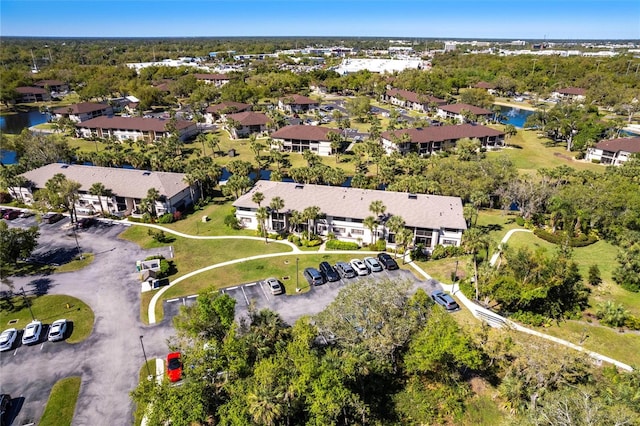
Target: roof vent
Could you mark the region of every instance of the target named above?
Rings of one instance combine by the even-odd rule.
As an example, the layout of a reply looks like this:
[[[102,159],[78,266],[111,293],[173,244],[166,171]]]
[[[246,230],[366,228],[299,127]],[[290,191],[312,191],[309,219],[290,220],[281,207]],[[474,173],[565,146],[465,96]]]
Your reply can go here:
[[[144,171],[142,175],[144,176],[148,176],[152,173],[149,171]]]
[[[304,187],[304,185],[302,184],[296,184],[295,187],[295,189],[303,189]]]
[[[417,195],[418,194],[410,193],[408,195],[409,200],[410,199],[416,199],[418,198]]]

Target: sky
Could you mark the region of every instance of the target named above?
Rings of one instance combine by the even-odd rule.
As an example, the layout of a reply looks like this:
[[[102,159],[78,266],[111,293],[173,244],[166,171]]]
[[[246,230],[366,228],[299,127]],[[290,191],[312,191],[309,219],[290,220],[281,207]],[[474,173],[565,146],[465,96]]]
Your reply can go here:
[[[234,36],[332,36],[500,39],[640,39],[640,0],[380,0],[107,0],[0,0],[0,36],[103,37],[211,37]]]

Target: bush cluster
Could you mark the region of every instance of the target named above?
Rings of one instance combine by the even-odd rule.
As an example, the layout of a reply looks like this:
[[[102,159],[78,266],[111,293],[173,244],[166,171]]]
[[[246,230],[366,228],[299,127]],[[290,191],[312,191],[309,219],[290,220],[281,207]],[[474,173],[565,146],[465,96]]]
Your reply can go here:
[[[165,224],[172,223],[174,220],[174,215],[171,213],[165,213],[157,219],[157,222],[161,224]]]
[[[360,248],[357,243],[352,242],[348,242],[337,240],[328,240],[326,246],[327,249],[338,250],[357,250]]]
[[[311,239],[305,239],[291,233],[287,238],[287,240],[295,244],[300,247],[302,246],[307,247],[314,247],[318,246],[322,244],[322,240],[317,236],[312,234]]]
[[[382,239],[380,239],[375,243],[367,246],[367,249],[371,251],[386,251],[386,241]]]
[[[539,228],[534,230],[534,234],[540,238],[546,241],[551,243],[560,245],[565,243],[566,239],[566,235],[562,234],[557,234],[551,233],[543,229]],[[580,234],[580,235],[568,238],[568,242],[569,246],[574,247],[584,247],[592,244],[598,241],[597,236],[593,235]]]
[[[520,322],[526,324],[534,326],[548,326],[548,318],[540,314],[530,312],[526,311],[519,311],[511,314],[511,318]]]
[[[447,246],[437,245],[433,250],[431,254],[431,259],[436,260],[450,257],[454,257],[464,255],[464,250],[462,247],[452,246]]]

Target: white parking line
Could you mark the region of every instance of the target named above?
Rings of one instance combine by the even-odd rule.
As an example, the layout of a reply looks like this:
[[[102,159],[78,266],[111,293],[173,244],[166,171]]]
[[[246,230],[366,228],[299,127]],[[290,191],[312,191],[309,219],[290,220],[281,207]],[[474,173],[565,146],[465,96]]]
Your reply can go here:
[[[17,354],[18,350],[18,349],[17,347],[14,351],[13,356],[15,356]]]
[[[189,295],[191,296],[187,296],[186,299],[189,299],[196,298],[199,296],[197,295]]]
[[[180,300],[180,298],[176,298],[167,300],[165,301],[168,303],[174,302]]]
[[[265,296],[265,297],[268,301],[270,299],[267,293],[264,288],[263,282],[261,280],[260,283],[259,281],[260,285],[262,291]]]
[[[41,345],[40,350],[42,350],[44,346],[44,341]]]
[[[238,288],[238,286],[233,286],[235,287],[229,287],[222,290],[222,291],[229,290],[234,290]]]
[[[244,298],[246,302],[247,306],[249,306],[249,301],[244,290],[244,287],[240,287],[242,291]]]
[[[255,283],[249,283],[244,285],[247,287],[256,286],[254,285],[258,284],[258,282],[253,282]]]

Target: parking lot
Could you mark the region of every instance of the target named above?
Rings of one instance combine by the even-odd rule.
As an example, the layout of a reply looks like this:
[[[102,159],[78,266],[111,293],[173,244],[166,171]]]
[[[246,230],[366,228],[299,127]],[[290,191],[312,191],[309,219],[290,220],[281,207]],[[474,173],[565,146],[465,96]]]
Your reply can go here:
[[[297,284],[305,292],[296,294],[272,295],[269,289],[263,281],[254,282],[225,288],[220,291],[236,300],[236,320],[245,317],[251,304],[257,309],[269,309],[279,313],[283,320],[289,324],[293,324],[297,319],[304,315],[313,315],[319,313],[333,301],[343,287],[362,280],[376,280],[389,279],[398,281],[407,280],[413,283],[413,290],[420,288],[424,289],[428,294],[438,289],[442,289],[439,283],[434,280],[425,281],[417,279],[409,270],[401,269],[392,271],[385,270],[365,276],[325,283],[324,285],[310,287],[301,274],[300,280]],[[178,313],[180,305],[191,305],[197,296],[194,295],[182,298],[171,299],[164,302],[165,318],[171,318]],[[286,289],[295,291],[296,285],[295,277],[284,280],[280,278],[280,282]]]

